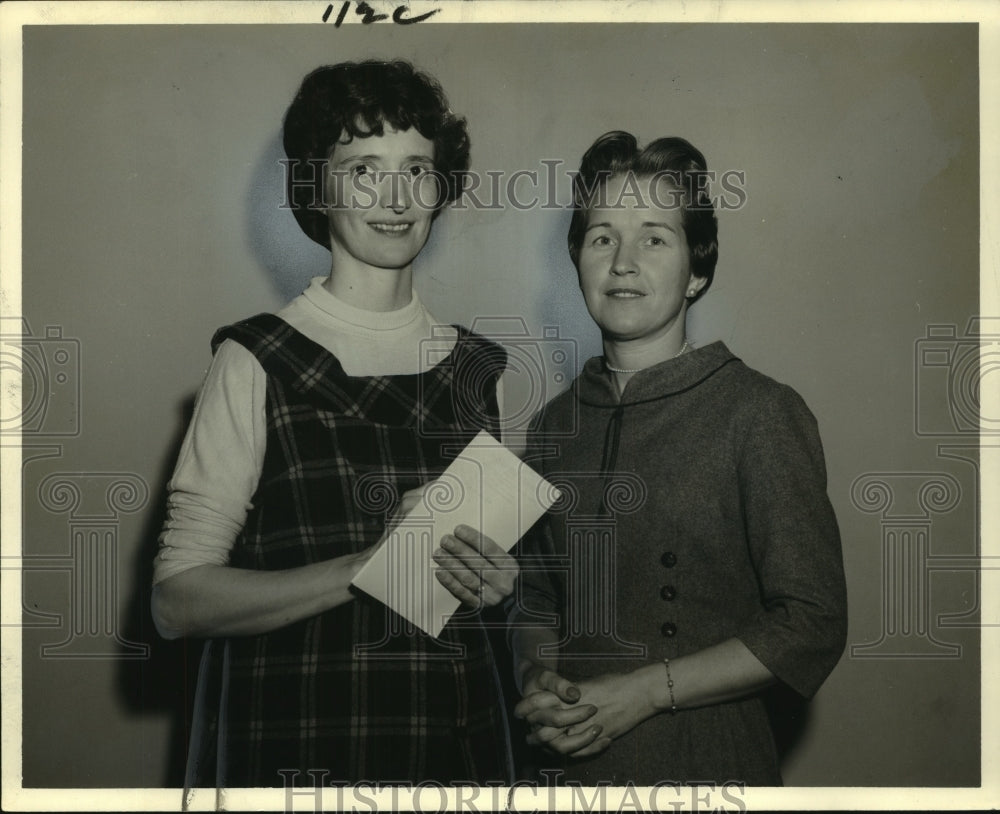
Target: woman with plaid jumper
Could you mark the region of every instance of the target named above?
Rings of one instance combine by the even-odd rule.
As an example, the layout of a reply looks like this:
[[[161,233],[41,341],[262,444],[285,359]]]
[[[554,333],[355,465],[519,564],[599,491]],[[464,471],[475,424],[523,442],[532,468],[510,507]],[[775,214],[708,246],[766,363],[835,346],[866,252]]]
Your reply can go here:
[[[506,362],[503,349],[463,328],[438,326],[413,292],[411,266],[443,207],[457,198],[470,153],[465,121],[452,114],[437,82],[403,62],[365,62],[321,67],[306,77],[284,120],[284,144],[294,170],[288,182],[296,217],[306,234],[332,251],[331,271],[276,315],[264,314],[221,329],[213,341],[214,356],[169,488],[168,515],[157,557],[152,605],[162,635],[206,637],[188,763],[186,786],[270,786],[373,782],[465,782],[510,781],[509,740],[492,651],[478,614],[465,614],[434,639],[409,625],[383,604],[350,588],[351,580],[378,546],[393,515],[413,505],[414,491],[442,473],[452,455],[484,428],[499,437],[498,382]],[[472,608],[496,605],[511,592],[518,568],[512,557],[474,529],[460,527],[441,541],[438,577],[453,594]]]

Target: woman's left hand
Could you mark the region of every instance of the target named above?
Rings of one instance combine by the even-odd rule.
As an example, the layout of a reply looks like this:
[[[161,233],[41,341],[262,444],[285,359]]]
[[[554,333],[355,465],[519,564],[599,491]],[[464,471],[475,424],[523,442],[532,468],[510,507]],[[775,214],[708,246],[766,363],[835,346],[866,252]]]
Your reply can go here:
[[[597,707],[597,712],[576,728],[582,729],[601,726],[601,735],[592,743],[577,751],[570,753],[570,757],[584,757],[600,753],[609,747],[613,740],[621,736],[659,711],[654,703],[655,689],[654,683],[659,677],[665,682],[666,678],[658,676],[662,671],[654,668],[642,667],[628,674],[609,673],[593,679],[575,682],[582,693],[577,705],[592,705]],[[576,734],[573,726],[566,731],[570,735]]]
[[[496,605],[513,592],[519,569],[516,559],[505,551],[491,539],[469,526],[458,525],[452,535],[445,535],[441,541],[441,547],[434,552],[433,557],[439,567],[436,572],[437,579],[454,595],[468,606],[476,607]]]

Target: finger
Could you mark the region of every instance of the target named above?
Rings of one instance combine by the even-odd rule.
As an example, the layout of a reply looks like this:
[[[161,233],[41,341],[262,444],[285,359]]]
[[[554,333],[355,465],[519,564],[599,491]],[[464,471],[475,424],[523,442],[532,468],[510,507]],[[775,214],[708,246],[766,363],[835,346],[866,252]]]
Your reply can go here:
[[[402,496],[395,512],[400,515],[405,515],[409,513],[423,502],[423,488],[407,492]]]
[[[436,482],[432,480],[404,492],[401,496],[396,509],[397,513],[406,513],[424,502],[424,497],[429,487]]]
[[[561,729],[553,727],[543,727],[534,728],[526,737],[526,743],[530,745],[539,746],[545,746],[551,741],[562,735],[565,736],[565,731]]]
[[[454,527],[453,535],[478,552],[485,550],[499,549],[495,542],[478,530],[467,525],[461,524]]]
[[[527,722],[533,724],[537,723],[547,726],[565,728],[582,723],[595,715],[598,709],[596,706],[589,704],[570,707],[550,707],[536,710],[524,717]]]
[[[515,591],[515,579],[509,572],[485,571],[479,575],[482,583],[480,592],[485,604],[491,606],[501,603]]]
[[[510,591],[492,585],[484,579],[481,585],[479,593],[480,598],[484,606],[491,607],[499,604],[509,595]]]
[[[435,575],[439,582],[463,603],[471,607],[478,608],[482,605],[482,599],[478,591],[469,590],[461,581],[448,571],[439,569],[435,571]]]
[[[531,745],[540,745],[561,754],[571,754],[587,747],[592,744],[602,731],[602,726],[595,725],[568,736],[565,730],[552,727],[544,727],[529,734],[526,739],[527,743]]]
[[[432,557],[438,566],[437,573],[445,572],[449,574],[470,591],[477,594],[483,581],[479,572],[471,568],[462,560],[454,556],[446,550],[438,549],[433,552]]]
[[[491,575],[490,583],[495,583],[497,587],[503,586],[503,593],[510,594],[519,572],[518,560],[487,537],[482,537],[483,545],[477,545],[467,534],[464,538],[458,534],[445,535],[441,545],[447,544],[447,549],[464,560],[470,568],[478,569]],[[456,532],[469,527],[458,526]]]
[[[452,572],[468,590],[481,594],[486,605],[495,605],[502,601],[513,592],[517,573],[517,562],[511,558],[512,568],[501,570],[477,553],[464,542],[450,535],[445,535],[441,541],[441,548],[435,550],[433,557],[438,564]]]
[[[538,710],[550,707],[558,707],[562,703],[557,695],[553,693],[545,691],[539,691],[531,693],[518,702],[514,709],[513,713],[516,718],[522,719],[526,719],[529,715]]]
[[[560,754],[567,755],[572,754],[588,747],[602,734],[603,727],[599,725],[595,725],[586,728],[581,732],[563,736],[550,743],[549,748],[559,752]]]
[[[611,744],[613,739],[609,737],[600,737],[595,740],[589,745],[582,748],[574,752],[569,753],[571,757],[578,758],[586,757],[598,754],[606,750]]]
[[[572,704],[578,701],[581,694],[579,688],[572,682],[564,678],[557,673],[551,670],[546,670],[538,677],[538,684],[539,688],[555,693],[563,702]]]
[[[438,551],[442,551],[461,563],[471,571],[480,572],[487,569],[495,568],[494,564],[466,542],[452,535],[444,535],[441,539]]]
[[[454,536],[466,544],[477,553],[498,565],[514,560],[511,555],[493,540],[476,529],[466,525],[457,525],[454,530]]]

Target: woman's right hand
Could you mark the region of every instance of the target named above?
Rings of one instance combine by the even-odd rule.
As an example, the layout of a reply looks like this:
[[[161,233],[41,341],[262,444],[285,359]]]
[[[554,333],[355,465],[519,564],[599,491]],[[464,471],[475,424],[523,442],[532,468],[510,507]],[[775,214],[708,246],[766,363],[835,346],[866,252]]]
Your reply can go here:
[[[533,728],[527,739],[528,744],[539,745],[560,754],[570,754],[586,748],[601,735],[602,726],[588,726],[584,723],[598,712],[597,706],[587,704],[576,706],[581,694],[577,686],[554,671],[539,664],[525,672],[522,687],[523,698],[514,709],[514,716],[524,720]]]
[[[435,481],[430,481],[415,488],[407,491],[403,493],[395,510],[387,523],[387,534],[391,531],[403,518],[423,501],[423,496],[425,491]]]
[[[403,493],[394,511],[387,519],[382,537],[368,549],[363,561],[367,561],[381,545],[393,532],[402,520],[414,509],[421,504],[425,491],[435,481],[428,481],[420,486]]]

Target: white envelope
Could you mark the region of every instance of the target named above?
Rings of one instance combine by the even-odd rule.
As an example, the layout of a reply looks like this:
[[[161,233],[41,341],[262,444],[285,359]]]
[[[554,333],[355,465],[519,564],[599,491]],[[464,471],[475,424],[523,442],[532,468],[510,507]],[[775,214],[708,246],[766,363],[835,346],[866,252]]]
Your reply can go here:
[[[425,490],[422,501],[404,517],[353,580],[352,584],[379,600],[432,636],[437,637],[461,603],[433,576],[438,567],[431,556],[445,534],[451,534],[457,525],[464,524],[480,531],[508,551],[560,496],[558,490],[483,430],[452,462],[443,474]]]

